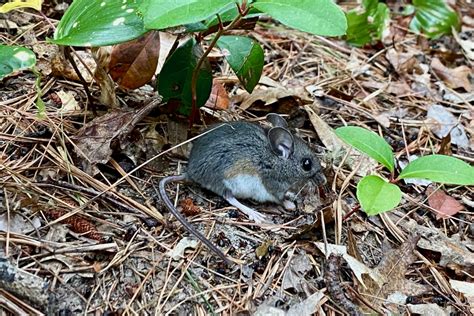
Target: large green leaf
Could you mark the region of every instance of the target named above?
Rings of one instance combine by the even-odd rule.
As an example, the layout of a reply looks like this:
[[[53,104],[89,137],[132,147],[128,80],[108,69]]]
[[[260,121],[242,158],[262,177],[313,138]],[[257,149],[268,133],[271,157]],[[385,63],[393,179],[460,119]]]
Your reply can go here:
[[[389,144],[381,137],[373,132],[363,128],[354,126],[339,127],[335,131],[338,137],[339,137],[347,143],[368,155],[386,167],[392,172],[394,171],[394,160],[392,150]]]
[[[200,22],[208,18],[226,8],[229,4],[237,2],[234,0],[182,0],[178,1],[160,0],[149,0],[142,4],[142,11],[144,15],[144,21],[146,29],[163,29],[175,26]]]
[[[36,57],[34,53],[30,50],[26,48],[18,46],[12,46],[0,45],[0,79],[1,79],[14,72],[19,71],[23,69],[28,69],[33,67],[36,63]]]
[[[357,197],[364,212],[371,216],[379,214],[390,210],[396,207],[401,202],[401,192],[398,186],[387,182],[383,179],[375,175],[371,175],[363,178],[357,185]]]
[[[413,0],[413,5],[415,9],[415,15],[410,24],[410,29],[411,29],[418,33],[423,33],[433,39],[445,34],[451,34],[453,28],[459,30],[461,26],[460,20],[456,12],[449,7],[444,0]]]
[[[193,72],[199,59],[202,55],[202,49],[193,37],[184,44],[176,49],[174,52],[164,64],[159,76],[158,87],[158,91],[163,98],[163,101],[178,101],[180,105],[178,112],[185,115],[190,115],[192,107],[192,96],[191,85]],[[209,97],[212,86],[212,75],[209,63],[206,61],[199,71],[196,84],[197,94],[197,106],[200,107],[204,105]]]
[[[431,181],[448,184],[463,185],[474,185],[474,168],[467,163],[459,159],[453,157],[442,155],[428,155],[417,159],[408,164],[403,170],[399,176],[400,179],[414,178],[423,179],[427,179]]]
[[[381,39],[384,31],[388,26],[390,18],[389,9],[386,4],[377,2],[379,0],[364,0],[361,7],[352,10],[347,13],[347,18],[348,26],[346,39],[350,43],[357,46],[361,46]]]
[[[76,46],[99,46],[110,45],[127,41],[137,38],[146,32],[143,25],[141,14],[138,9],[143,0],[104,0],[100,1],[82,0],[75,0],[68,9],[62,18],[54,34],[53,42],[57,44]]]
[[[290,27],[310,33],[318,35],[329,36],[337,36],[346,34],[347,24],[346,17],[341,9],[331,0],[301,0],[297,1],[281,0],[257,0],[251,5],[261,11],[268,14],[273,18]]]
[[[247,91],[251,93],[259,80],[263,69],[264,61],[264,52],[260,45],[253,40],[247,37],[237,36],[221,36],[218,41],[217,44],[220,49],[224,51],[224,55],[227,61]]]

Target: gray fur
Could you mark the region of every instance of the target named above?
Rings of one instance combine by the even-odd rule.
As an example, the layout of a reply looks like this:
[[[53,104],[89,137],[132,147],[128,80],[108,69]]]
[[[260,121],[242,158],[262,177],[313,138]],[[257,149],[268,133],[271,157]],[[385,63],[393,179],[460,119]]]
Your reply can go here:
[[[291,189],[296,191],[309,180],[313,180],[318,184],[324,182],[319,162],[309,147],[298,137],[294,136],[293,153],[286,159],[274,153],[267,137],[268,130],[249,122],[238,121],[236,122],[220,124],[219,127],[194,141],[189,160],[187,175],[190,180],[223,197],[226,188],[223,182],[227,177],[226,173],[239,161],[248,161],[249,170],[242,170],[243,173],[251,173],[252,165],[267,189],[276,199],[279,203],[283,202],[285,193]],[[302,158],[311,158],[313,166],[309,172],[304,170],[301,165]]]

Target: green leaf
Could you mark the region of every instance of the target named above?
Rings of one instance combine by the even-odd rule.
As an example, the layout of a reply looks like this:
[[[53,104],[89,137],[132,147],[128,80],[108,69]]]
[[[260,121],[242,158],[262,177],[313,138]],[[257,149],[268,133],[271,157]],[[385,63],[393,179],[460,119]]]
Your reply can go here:
[[[431,181],[448,184],[461,185],[474,185],[474,168],[467,163],[459,159],[453,157],[442,155],[430,155],[421,157],[413,161],[406,166],[398,177],[400,179],[414,178],[423,179],[427,179]]]
[[[104,0],[93,1],[87,0],[74,0],[60,21],[55,33],[52,42],[62,45],[81,46],[99,46],[110,45],[127,41],[140,37],[146,32],[143,25],[141,14],[138,9],[143,0],[124,0],[120,1]]]
[[[303,31],[317,35],[330,36],[337,36],[346,34],[347,24],[346,17],[341,9],[331,0],[301,0],[297,1],[279,0],[257,0],[251,5],[261,11],[268,14],[273,18],[290,27]]]
[[[36,63],[36,58],[34,53],[29,49],[23,47],[17,46],[12,46],[0,45],[0,80],[12,73],[25,69],[29,69],[33,67]]]
[[[460,30],[461,22],[456,12],[447,5],[444,0],[432,0],[428,1],[424,0],[413,0],[413,5],[415,8],[415,15],[410,24],[410,29],[418,33],[424,33],[430,38],[437,38],[445,34],[451,34],[451,29],[453,26],[456,30]]]
[[[141,7],[144,14],[144,21],[146,29],[163,29],[180,25],[196,23],[204,20],[226,8],[227,5],[237,2],[234,0],[182,0],[178,1],[160,0],[147,0]]]
[[[390,15],[389,8],[383,3],[379,3],[378,0],[364,0],[361,7],[359,7],[348,12],[346,16],[348,24],[347,34],[346,38],[348,42],[356,46],[361,46],[381,39],[384,31],[387,30],[390,19]]]
[[[247,37],[237,36],[223,36],[218,39],[217,44],[220,49],[224,51],[224,55],[227,61],[247,91],[251,93],[261,77],[264,63],[264,52],[260,45],[253,40]]]
[[[233,21],[238,15],[238,11],[236,6],[235,3],[233,3],[225,9],[220,12],[219,11],[219,16],[222,22],[224,23]],[[253,7],[249,9],[249,12],[245,15],[245,19],[248,19],[262,15],[262,13],[258,10],[257,9]],[[212,16],[203,23],[206,24],[208,28],[217,25],[219,22],[217,16]]]
[[[367,215],[372,216],[388,211],[396,207],[401,202],[401,192],[398,186],[387,182],[383,179],[375,175],[371,175],[363,178],[357,185],[357,196],[362,208]]]
[[[394,172],[394,159],[391,147],[384,139],[375,133],[364,128],[353,126],[339,127],[335,131],[338,137],[339,137],[347,143],[371,157],[388,168],[390,172]]]
[[[158,86],[158,90],[164,101],[179,101],[180,105],[178,112],[185,115],[190,115],[192,107],[192,96],[191,89],[192,75],[199,59],[202,55],[202,49],[193,37],[180,47],[178,47],[164,64],[159,77]],[[197,89],[197,106],[200,107],[204,105],[209,97],[212,86],[212,75],[209,63],[206,59],[198,74],[196,87]]]

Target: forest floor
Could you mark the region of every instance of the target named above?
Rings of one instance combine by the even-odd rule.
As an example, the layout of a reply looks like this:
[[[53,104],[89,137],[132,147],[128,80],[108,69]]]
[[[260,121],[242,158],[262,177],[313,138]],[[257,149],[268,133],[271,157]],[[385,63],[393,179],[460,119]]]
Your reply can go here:
[[[322,38],[291,30],[270,21],[260,22],[250,34],[265,48],[265,67],[259,84],[251,95],[245,92],[217,49],[210,54],[215,76],[212,99],[200,111],[201,123],[189,128],[188,119],[174,114],[160,102],[151,83],[131,91],[116,91],[122,107],[113,111],[100,106],[92,112],[83,87],[68,64],[63,69],[56,64],[57,46],[46,43],[46,36],[51,37],[60,14],[47,14],[49,21],[35,13],[11,12],[2,17],[13,23],[1,32],[2,43],[27,45],[37,53],[45,115],[38,115],[34,74],[25,71],[0,82],[0,271],[8,271],[17,276],[14,289],[0,272],[0,307],[12,314],[57,314],[138,315],[159,314],[202,315],[212,314],[297,315],[385,314],[466,315],[474,313],[474,260],[473,187],[447,186],[425,181],[401,181],[397,183],[403,193],[402,203],[390,212],[370,217],[361,210],[356,197],[356,186],[362,176],[375,173],[390,179],[390,173],[368,159],[353,159],[335,139],[333,129],[347,125],[364,127],[382,136],[391,146],[396,158],[396,173],[412,159],[429,154],[446,154],[474,164],[474,95],[473,60],[463,54],[458,41],[452,35],[433,40],[409,32],[407,17],[394,18],[382,44],[356,49],[342,40]],[[184,172],[190,146],[186,141],[210,124],[223,121],[245,120],[259,123],[271,112],[284,115],[292,129],[313,147],[321,159],[328,182],[323,188],[306,187],[297,195],[295,212],[273,204],[255,205],[272,223],[256,225],[216,195],[191,184],[168,185],[169,193],[190,222],[237,263],[228,266],[187,232],[162,204],[157,193],[159,179]],[[463,28],[474,30],[472,17],[463,20]],[[94,98],[100,94],[99,87],[92,83],[88,85]],[[90,50],[82,50],[84,62],[93,61]],[[474,31],[460,34],[473,44]]]

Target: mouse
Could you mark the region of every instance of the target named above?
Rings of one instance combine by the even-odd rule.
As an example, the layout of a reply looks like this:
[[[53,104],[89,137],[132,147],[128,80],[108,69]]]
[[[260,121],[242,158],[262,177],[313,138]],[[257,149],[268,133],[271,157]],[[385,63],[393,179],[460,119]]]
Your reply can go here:
[[[325,184],[326,180],[319,161],[315,154],[301,138],[290,132],[286,120],[281,116],[275,113],[270,113],[265,117],[271,126],[269,127],[246,121],[237,121],[217,124],[213,126],[192,142],[192,146],[186,171],[180,175],[164,177],[159,184],[159,192],[161,199],[167,208],[188,232],[192,234],[227,263],[231,262],[217,247],[188,222],[184,216],[176,209],[166,193],[166,187],[168,183],[180,181],[193,182],[225,199],[229,204],[237,208],[251,220],[257,223],[263,223],[267,221],[265,215],[242,203],[241,200],[252,200],[259,203],[270,202],[282,205],[288,209],[296,209],[295,204],[289,199],[293,192],[298,192],[309,180],[318,186]]]

